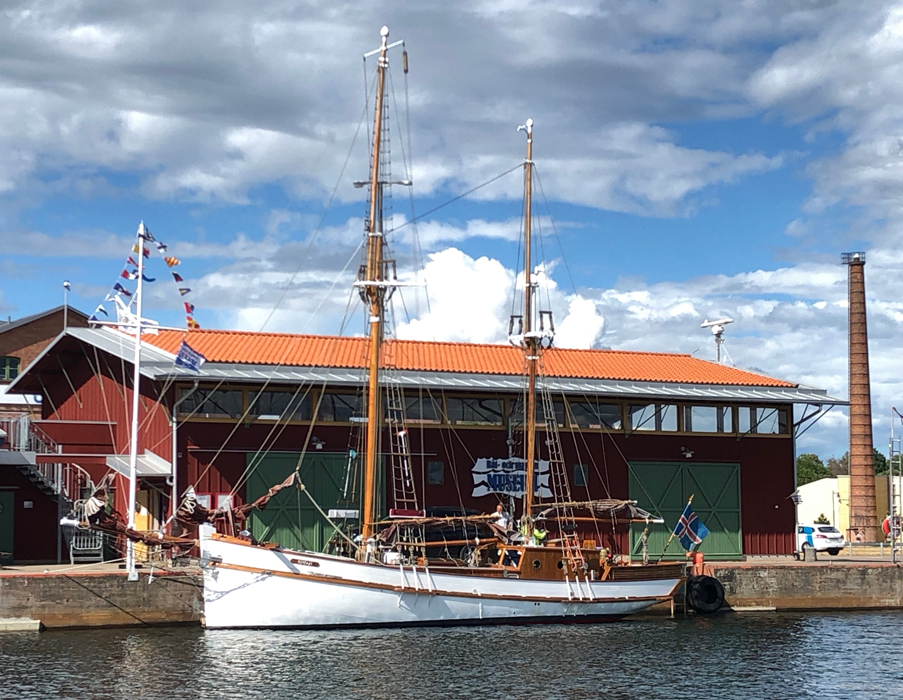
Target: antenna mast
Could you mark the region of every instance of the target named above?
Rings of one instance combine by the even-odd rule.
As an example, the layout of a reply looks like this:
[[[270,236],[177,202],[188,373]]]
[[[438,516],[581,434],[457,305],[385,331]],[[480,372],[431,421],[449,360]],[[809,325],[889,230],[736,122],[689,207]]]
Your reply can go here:
[[[724,326],[733,322],[733,319],[729,318],[723,318],[718,320],[710,322],[706,319],[701,326],[703,328],[710,328],[715,340],[716,348],[716,362],[720,364],[722,361],[721,357],[723,341]]]

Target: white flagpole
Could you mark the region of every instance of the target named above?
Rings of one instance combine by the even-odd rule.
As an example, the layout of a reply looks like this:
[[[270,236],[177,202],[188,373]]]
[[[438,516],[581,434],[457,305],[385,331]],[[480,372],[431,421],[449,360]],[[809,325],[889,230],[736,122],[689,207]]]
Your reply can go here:
[[[142,321],[143,281],[143,267],[145,235],[145,227],[143,221],[138,226],[138,250],[137,254],[138,274],[135,296],[136,301],[135,342],[131,428],[129,470],[129,502],[128,525],[129,529],[135,530],[135,514],[136,508],[139,417],[138,413],[140,404],[140,364]],[[138,576],[135,560],[135,543],[127,537],[127,559],[126,566],[129,581],[138,581]]]

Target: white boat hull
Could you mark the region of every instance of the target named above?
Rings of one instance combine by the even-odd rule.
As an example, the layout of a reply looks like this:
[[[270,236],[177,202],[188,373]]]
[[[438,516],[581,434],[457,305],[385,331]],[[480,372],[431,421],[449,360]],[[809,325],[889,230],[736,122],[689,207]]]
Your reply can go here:
[[[670,597],[682,580],[566,582],[436,573],[421,567],[362,564],[346,558],[256,546],[227,538],[202,538],[202,557],[210,562],[204,568],[205,627],[212,628],[313,628],[550,622],[583,622],[620,619]]]

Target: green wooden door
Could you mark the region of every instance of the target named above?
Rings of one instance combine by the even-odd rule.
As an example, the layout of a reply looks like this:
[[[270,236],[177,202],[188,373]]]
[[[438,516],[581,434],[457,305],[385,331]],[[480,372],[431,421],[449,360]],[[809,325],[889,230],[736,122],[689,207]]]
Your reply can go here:
[[[661,553],[690,496],[694,495],[693,510],[710,531],[698,549],[712,559],[736,558],[742,555],[741,511],[740,506],[740,464],[730,463],[725,464],[670,462],[634,462],[629,465],[629,498],[637,501],[639,506],[659,515],[666,521],[664,525],[651,525],[648,546],[651,559],[656,560]],[[639,538],[643,529],[643,524],[633,524],[631,528],[631,553],[637,558],[639,551]],[[666,560],[684,558],[684,551],[676,537],[665,556]]]
[[[14,527],[14,492],[10,491],[0,491],[0,564],[7,564],[12,563],[13,559]]]
[[[254,537],[260,541],[275,542],[287,548],[323,551],[334,533],[333,529],[316,510],[309,497],[296,488],[289,488],[278,493],[262,511],[253,511],[249,519],[249,528]],[[341,503],[347,459],[345,455],[313,452],[306,455],[299,470],[300,480],[324,512],[336,507],[349,508],[349,504]],[[282,482],[296,468],[300,454],[270,454],[263,458],[247,480],[246,499],[249,503],[263,495],[274,485]],[[385,480],[381,468],[377,474],[377,507],[382,513],[385,503]],[[246,463],[254,459],[255,454],[247,453]]]

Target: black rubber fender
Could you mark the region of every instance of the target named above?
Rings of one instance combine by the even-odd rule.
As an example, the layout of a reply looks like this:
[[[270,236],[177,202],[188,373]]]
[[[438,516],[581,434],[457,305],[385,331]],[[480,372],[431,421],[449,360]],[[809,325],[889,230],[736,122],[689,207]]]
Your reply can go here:
[[[693,576],[688,579],[686,586],[686,602],[692,609],[701,614],[710,614],[716,612],[723,606],[725,598],[723,585],[716,578],[709,576]]]

